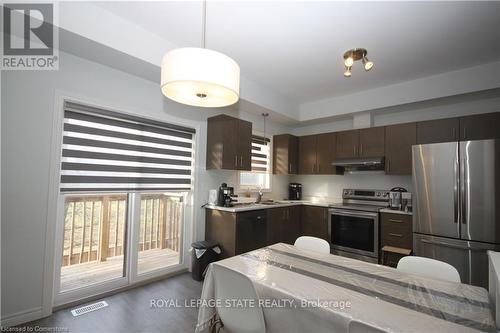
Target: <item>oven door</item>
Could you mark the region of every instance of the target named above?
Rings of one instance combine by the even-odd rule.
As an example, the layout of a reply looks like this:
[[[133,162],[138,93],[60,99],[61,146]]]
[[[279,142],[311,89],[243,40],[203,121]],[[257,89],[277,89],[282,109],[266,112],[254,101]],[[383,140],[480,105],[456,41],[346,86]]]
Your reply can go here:
[[[349,252],[371,257],[378,258],[378,240],[379,222],[378,213],[336,209],[329,209],[329,216],[328,229],[329,237],[329,241],[333,249]]]

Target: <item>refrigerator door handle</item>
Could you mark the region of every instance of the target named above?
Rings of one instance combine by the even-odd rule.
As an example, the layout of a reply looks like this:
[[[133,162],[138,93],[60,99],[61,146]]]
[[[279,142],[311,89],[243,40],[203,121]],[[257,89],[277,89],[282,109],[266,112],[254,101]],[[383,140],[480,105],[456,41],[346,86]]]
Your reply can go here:
[[[461,220],[462,224],[467,224],[468,220],[467,215],[467,203],[468,197],[467,195],[468,179],[468,165],[467,160],[465,157],[463,160],[462,158],[461,175]]]
[[[454,222],[456,225],[459,221],[459,202],[458,195],[460,183],[459,180],[459,173],[458,168],[459,170],[459,164],[458,155],[457,153],[457,158],[455,159],[454,166],[455,185],[454,186]]]
[[[446,247],[459,249],[471,251],[484,251],[484,249],[478,248],[474,248],[465,246],[461,246],[448,243],[444,242],[435,241],[431,241],[426,239],[421,239],[420,241],[423,243],[434,245],[437,245]]]

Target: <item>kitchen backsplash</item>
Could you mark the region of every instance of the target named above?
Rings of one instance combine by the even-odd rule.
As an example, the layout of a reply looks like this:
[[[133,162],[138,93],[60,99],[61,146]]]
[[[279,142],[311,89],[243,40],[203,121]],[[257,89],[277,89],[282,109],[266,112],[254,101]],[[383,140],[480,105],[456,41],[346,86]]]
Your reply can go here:
[[[374,189],[389,190],[394,187],[398,186],[406,188],[410,193],[412,190],[412,180],[411,176],[398,176],[373,173],[368,174],[327,175],[299,175],[290,177],[290,182],[295,182],[303,184],[302,192],[304,200],[312,200],[334,202],[342,200],[342,189],[346,188],[361,189]]]

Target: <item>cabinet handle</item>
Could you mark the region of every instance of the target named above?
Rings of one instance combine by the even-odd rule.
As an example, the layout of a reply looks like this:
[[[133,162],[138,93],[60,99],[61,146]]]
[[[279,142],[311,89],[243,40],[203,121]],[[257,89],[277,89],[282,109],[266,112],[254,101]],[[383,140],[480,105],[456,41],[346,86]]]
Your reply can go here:
[[[363,150],[363,146],[361,143],[360,145],[360,155],[362,155]]]
[[[390,233],[389,234],[390,236],[402,238],[404,236],[402,234]]]
[[[452,131],[452,138],[455,139],[456,139],[456,130],[453,126]]]
[[[240,166],[243,166],[243,161],[242,163],[243,159],[241,155],[240,158]]]
[[[292,165],[293,164],[289,163],[289,173],[291,173],[292,169]]]
[[[387,159],[387,172],[390,172],[390,159]]]
[[[238,158],[236,154],[235,156],[235,167],[239,166],[238,165]]]
[[[464,128],[463,135],[463,139],[466,139],[467,135],[467,130],[465,126]]]
[[[402,220],[390,219],[389,220],[390,222],[399,223],[403,223],[403,221]]]
[[[315,164],[313,164],[312,167],[312,173],[314,173],[315,169]]]

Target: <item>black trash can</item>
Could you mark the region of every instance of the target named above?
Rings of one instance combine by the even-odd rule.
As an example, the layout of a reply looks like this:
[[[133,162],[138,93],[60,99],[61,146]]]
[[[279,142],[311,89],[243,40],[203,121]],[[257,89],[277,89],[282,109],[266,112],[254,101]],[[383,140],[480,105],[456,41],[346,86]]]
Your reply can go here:
[[[206,240],[192,243],[192,279],[199,281],[203,281],[205,271],[208,265],[212,262],[216,261],[220,259],[221,249],[218,243],[214,241]]]

